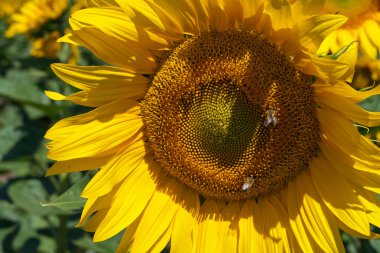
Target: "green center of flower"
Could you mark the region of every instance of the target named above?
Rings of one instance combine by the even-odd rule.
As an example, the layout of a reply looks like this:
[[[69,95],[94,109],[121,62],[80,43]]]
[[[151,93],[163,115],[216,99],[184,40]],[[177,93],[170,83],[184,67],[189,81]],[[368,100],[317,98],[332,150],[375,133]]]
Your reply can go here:
[[[230,80],[218,80],[202,84],[189,98],[184,100],[180,107],[183,116],[184,114],[181,132],[189,134],[183,134],[183,141],[185,146],[191,147],[193,153],[205,163],[215,163],[224,166],[233,166],[241,162],[247,149],[249,149],[252,143],[252,139],[256,131],[260,130],[261,117],[259,108],[255,108],[250,102],[243,91]]]
[[[284,187],[287,182],[306,169],[310,159],[318,153],[319,131],[318,122],[315,115],[316,106],[310,77],[295,70],[292,61],[263,37],[252,32],[236,31],[210,32],[186,39],[170,52],[169,56],[163,59],[159,69],[151,82],[151,86],[143,102],[142,110],[146,133],[156,159],[165,171],[206,198],[233,200],[255,198],[276,192]]]

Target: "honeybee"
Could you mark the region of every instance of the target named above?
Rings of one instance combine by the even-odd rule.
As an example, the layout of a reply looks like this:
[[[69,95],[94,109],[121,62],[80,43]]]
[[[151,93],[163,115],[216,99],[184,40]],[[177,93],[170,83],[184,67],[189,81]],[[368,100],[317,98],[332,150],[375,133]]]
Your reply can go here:
[[[255,180],[251,175],[250,177],[246,178],[246,179],[243,185],[242,184],[242,189],[244,192],[248,192],[252,186]]]
[[[273,127],[275,127],[277,123],[276,112],[273,108],[269,108],[266,112],[265,114],[266,118],[264,122],[264,126],[267,127],[270,125]]]

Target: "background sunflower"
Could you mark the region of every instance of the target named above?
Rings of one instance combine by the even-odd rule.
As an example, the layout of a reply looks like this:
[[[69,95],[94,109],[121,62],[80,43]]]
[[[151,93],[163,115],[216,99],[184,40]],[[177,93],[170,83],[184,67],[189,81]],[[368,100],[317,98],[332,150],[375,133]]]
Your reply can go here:
[[[324,54],[337,49],[354,41],[357,41],[359,45],[357,49],[358,56],[358,60],[356,64],[356,70],[354,79],[351,85],[358,90],[364,89],[374,85],[380,80],[380,44],[378,38],[380,31],[380,2],[376,0],[354,1],[327,0],[322,12],[325,13],[340,13],[347,16],[348,20],[346,24],[336,31],[328,36],[322,44],[319,53]],[[362,129],[363,133],[369,138],[376,141],[379,146],[379,126],[374,128]]]

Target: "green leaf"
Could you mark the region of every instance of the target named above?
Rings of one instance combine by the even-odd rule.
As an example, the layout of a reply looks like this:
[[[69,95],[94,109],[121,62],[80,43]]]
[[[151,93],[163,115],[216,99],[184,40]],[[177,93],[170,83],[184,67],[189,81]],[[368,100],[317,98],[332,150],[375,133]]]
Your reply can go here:
[[[35,179],[30,179],[26,180],[21,180],[14,183],[9,186],[8,190],[8,194],[13,203],[22,210],[26,213],[30,213],[36,215],[44,215],[59,214],[63,214],[63,212],[58,210],[54,208],[46,208],[41,206],[41,203],[46,202],[48,195],[40,180]]]
[[[380,112],[380,95],[374,95],[358,103],[361,107],[368,111],[375,112]]]
[[[2,246],[3,242],[7,235],[14,231],[16,228],[16,226],[12,226],[5,228],[1,228],[0,231],[0,253],[6,253],[3,248]]]
[[[80,197],[81,194],[84,188],[90,180],[88,175],[86,175],[78,181],[70,188],[64,193],[51,202],[47,203],[43,203],[42,206],[46,207],[51,206],[56,207],[63,210],[71,210],[69,211],[77,210],[83,208],[84,204],[85,204],[86,200]]]
[[[81,248],[93,251],[99,253],[104,253],[115,252],[118,245],[121,239],[121,237],[122,233],[119,234],[103,242],[99,242],[95,243],[87,236],[85,236],[81,238],[74,241],[73,243],[80,248]]]
[[[9,172],[11,175],[11,177],[19,177],[26,176],[30,174],[33,168],[33,165],[31,161],[23,161],[19,159],[20,160],[7,161],[9,160],[0,163],[0,172]]]
[[[8,106],[0,111],[0,138],[1,142],[0,149],[0,162],[3,158],[5,154],[6,155],[9,151],[24,135],[22,131],[18,129],[23,123],[20,115],[20,111],[16,107],[12,106]]]
[[[0,200],[0,220],[4,220],[13,222],[18,223],[22,215],[13,204],[8,202],[4,200]]]
[[[23,219],[21,219],[19,225],[20,225],[19,230],[17,234],[12,243],[12,247],[17,251],[19,251],[27,240],[32,237],[37,237],[37,232],[33,229],[31,225],[26,218],[27,217],[23,217]]]
[[[25,108],[25,110],[28,115],[30,119],[35,119],[45,115],[47,111],[52,110],[50,107],[51,105],[51,101],[44,93],[42,87],[39,87],[39,83],[42,79],[42,78],[46,77],[46,73],[42,71],[36,69],[20,70],[11,69],[6,74],[5,78],[0,78],[0,95],[12,100],[16,101],[22,104]]]
[[[378,253],[380,253],[380,239],[371,239],[373,240],[369,240],[369,243],[374,251]]]
[[[38,83],[41,78],[45,76],[44,72],[34,69],[27,70],[12,70],[8,71],[5,78],[0,78],[0,95],[7,97],[16,101],[24,103],[37,104],[48,104],[51,102],[43,93],[41,88],[39,88]]]
[[[57,244],[55,240],[47,236],[43,236],[41,235],[37,238],[40,240],[40,243],[38,248],[38,252],[45,253],[57,252]]]
[[[343,232],[341,232],[341,237],[345,246],[346,252],[349,253],[357,253],[359,252],[360,244],[360,239],[353,237]]]

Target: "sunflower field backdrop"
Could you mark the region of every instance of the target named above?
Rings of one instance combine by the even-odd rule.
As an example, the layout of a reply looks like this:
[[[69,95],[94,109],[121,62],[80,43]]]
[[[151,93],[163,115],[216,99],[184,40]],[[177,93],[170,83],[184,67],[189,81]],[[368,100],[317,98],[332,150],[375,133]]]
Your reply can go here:
[[[0,253],[23,252],[28,253],[73,252],[112,252],[116,249],[118,238],[107,242],[94,244],[90,235],[75,227],[79,217],[78,212],[82,207],[84,202],[79,198],[81,190],[91,175],[78,173],[49,177],[45,176],[46,171],[53,163],[46,158],[46,142],[43,137],[48,128],[59,119],[87,109],[74,106],[68,103],[51,101],[43,91],[47,89],[68,93],[67,87],[62,86],[51,70],[50,64],[57,62],[69,62],[71,57],[73,61],[87,64],[102,63],[87,51],[71,48],[67,45],[60,45],[54,41],[64,35],[68,26],[68,18],[73,8],[82,8],[82,3],[78,1],[8,1],[0,0],[0,7],[0,196]],[[12,21],[13,14],[25,18],[25,23],[18,23],[19,27],[15,26],[14,34],[9,33],[11,25],[17,23]],[[28,4],[24,12],[30,12],[29,17],[19,9]],[[58,197],[71,188],[71,190],[60,198]],[[55,13],[53,8],[62,9]],[[48,40],[53,33],[53,40]],[[36,23],[34,27],[27,26]],[[16,32],[20,28],[21,32]]]
[[[115,251],[121,239],[121,233],[106,241],[96,243],[92,242],[92,234],[76,228],[86,199],[79,198],[82,191],[96,172],[82,172],[68,173],[46,177],[46,172],[55,163],[47,158],[47,142],[44,138],[46,132],[56,122],[64,118],[86,112],[91,109],[65,101],[52,100],[46,96],[45,90],[55,91],[68,96],[77,90],[73,87],[66,85],[53,72],[50,65],[54,63],[66,63],[84,66],[106,66],[105,62],[98,58],[88,49],[64,43],[57,43],[56,40],[70,32],[68,19],[73,12],[86,7],[86,1],[76,0],[0,0],[0,253],[107,253]],[[356,72],[352,85],[356,90],[367,90],[379,84],[379,64],[376,58],[369,64],[360,63],[356,68]],[[346,251],[350,253],[380,253],[380,239],[360,239],[340,231]],[[380,127],[365,128],[358,126],[356,130],[378,145],[380,137]],[[360,106],[369,111],[380,112],[380,94],[360,102]],[[374,37],[380,38],[380,26],[374,28]],[[372,231],[380,234],[380,229],[373,226]],[[170,244],[162,251],[170,252]],[[332,44],[332,47],[341,48],[341,45]],[[330,8],[337,1],[332,1],[328,6]]]

